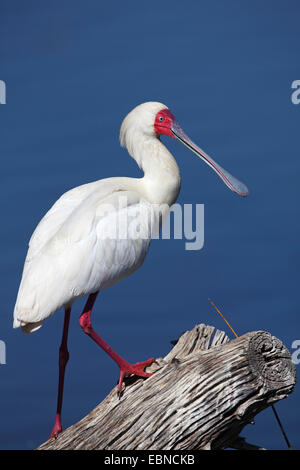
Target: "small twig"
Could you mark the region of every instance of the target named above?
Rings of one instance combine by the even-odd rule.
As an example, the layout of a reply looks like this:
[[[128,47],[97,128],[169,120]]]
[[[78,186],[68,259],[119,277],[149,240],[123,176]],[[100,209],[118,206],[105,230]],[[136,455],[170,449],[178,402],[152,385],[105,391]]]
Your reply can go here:
[[[274,406],[275,405],[271,405],[276,419],[281,430],[287,445],[289,450],[293,450],[286,434],[284,429],[277,412]]]
[[[211,299],[208,299],[211,304],[219,314],[228,326],[235,336],[237,339],[238,335],[237,334],[226,319]]]
[[[273,404],[271,406],[277,422],[280,428],[284,438],[289,450],[293,450],[290,443],[282,424],[277,412]],[[228,326],[235,336],[237,339],[238,337],[238,335],[237,334],[231,326],[224,316],[216,306],[212,300],[210,299],[208,299],[211,304],[219,314]]]

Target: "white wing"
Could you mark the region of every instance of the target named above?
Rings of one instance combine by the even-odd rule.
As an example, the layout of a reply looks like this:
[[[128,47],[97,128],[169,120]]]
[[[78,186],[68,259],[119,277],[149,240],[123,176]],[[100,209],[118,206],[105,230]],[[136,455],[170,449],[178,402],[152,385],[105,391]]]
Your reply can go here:
[[[62,195],[54,204],[41,220],[34,231],[29,242],[29,248],[26,260],[27,261],[35,257],[38,253],[66,221],[68,218],[81,203],[94,192],[97,192],[99,199],[103,198],[115,191],[124,189],[127,178],[108,178],[101,180],[86,184],[73,188]]]
[[[147,253],[151,237],[152,206],[135,192],[123,190],[125,178],[113,178],[94,183],[72,190],[62,196],[44,217],[33,234],[26,259],[14,313],[14,327],[22,326],[29,332],[38,328],[47,317],[64,305],[69,305],[77,298],[110,286],[132,273],[141,265]],[[123,230],[128,233],[116,233],[116,229]],[[139,224],[139,231],[135,230]]]

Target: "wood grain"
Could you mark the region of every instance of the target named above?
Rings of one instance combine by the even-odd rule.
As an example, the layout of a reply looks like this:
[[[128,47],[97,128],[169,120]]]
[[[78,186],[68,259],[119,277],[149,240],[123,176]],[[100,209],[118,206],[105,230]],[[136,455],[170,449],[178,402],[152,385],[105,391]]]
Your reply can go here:
[[[130,377],[126,379],[126,387],[120,400],[116,388],[92,411],[84,418],[64,431],[57,439],[52,439],[41,445],[39,449],[54,449],[159,450],[179,450],[220,449],[236,445],[240,442],[239,433],[260,411],[277,401],[287,397],[292,392],[296,382],[296,372],[288,351],[279,339],[264,331],[250,332],[230,342],[224,331],[215,331],[214,327],[200,324],[182,335],[168,354],[164,358],[160,358],[146,371],[155,372],[150,378],[145,379]]]

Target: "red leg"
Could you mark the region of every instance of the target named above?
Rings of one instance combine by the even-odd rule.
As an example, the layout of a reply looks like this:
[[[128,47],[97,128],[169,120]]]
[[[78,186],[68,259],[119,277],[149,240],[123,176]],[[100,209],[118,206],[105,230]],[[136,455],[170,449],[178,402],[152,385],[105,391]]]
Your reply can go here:
[[[66,365],[69,359],[69,353],[67,347],[67,343],[69,324],[71,308],[67,308],[69,309],[65,309],[65,313],[63,331],[61,345],[59,351],[59,382],[58,387],[57,410],[55,424],[49,439],[53,437],[56,438],[59,433],[62,432],[61,417],[61,413],[63,397],[64,378]]]
[[[153,358],[146,361],[134,364],[130,364],[117,354],[92,328],[90,318],[92,309],[98,294],[98,292],[90,295],[84,308],[83,312],[80,317],[79,320],[80,325],[85,333],[93,339],[112,359],[116,362],[120,369],[120,376],[118,384],[118,392],[120,393],[122,389],[122,384],[124,377],[131,375],[137,375],[143,377],[148,377],[153,374],[144,372],[144,369],[155,361]]]

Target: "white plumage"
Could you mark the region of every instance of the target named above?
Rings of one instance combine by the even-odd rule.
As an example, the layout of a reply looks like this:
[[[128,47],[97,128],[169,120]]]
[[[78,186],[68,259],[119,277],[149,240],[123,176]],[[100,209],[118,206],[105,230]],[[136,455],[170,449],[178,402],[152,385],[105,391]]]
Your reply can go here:
[[[160,177],[153,176],[146,171],[144,178],[115,177],[94,182],[77,187],[63,194],[46,214],[35,229],[30,241],[14,312],[14,328],[21,326],[24,332],[30,333],[38,329],[46,318],[63,306],[69,306],[78,298],[109,287],[135,271],[143,262],[149,247],[151,236],[151,229],[149,222],[153,213],[151,202],[167,202],[173,203],[178,193],[180,181],[178,166],[172,156],[156,137],[153,127],[154,117],[159,110],[167,107],[159,103],[146,103],[127,116],[122,125],[120,136],[121,144],[127,147],[131,155],[136,158],[141,168],[147,167],[151,170],[160,158],[163,166],[169,163],[173,171],[167,179],[164,168]],[[112,239],[109,235],[122,220],[131,220],[136,215],[145,222],[141,229],[141,237],[132,238],[130,233],[121,239]],[[147,134],[148,140],[141,139],[143,126],[150,129]],[[171,198],[164,195],[169,188],[172,193]],[[120,210],[118,206],[124,204],[124,200],[127,205]],[[152,198],[148,190],[155,190]],[[129,227],[122,227],[122,231],[128,231]],[[153,158],[151,162],[147,162],[147,158]]]
[[[63,306],[70,306],[78,298],[109,287],[135,271],[143,262],[149,247],[151,227],[145,226],[141,238],[132,238],[130,232],[122,238],[112,239],[119,220],[130,220],[138,214],[144,213],[145,222],[151,219],[151,205],[136,192],[125,190],[127,179],[115,178],[74,189],[63,195],[48,212],[37,227],[30,242],[14,313],[14,327],[22,326],[24,332],[31,332],[36,330],[46,318]],[[121,197],[127,201],[127,206],[118,211],[118,203]],[[117,210],[106,213],[106,209],[114,206]]]
[[[65,366],[68,360],[67,339],[71,305],[77,298],[89,295],[85,308],[79,320],[82,329],[101,347],[105,350],[120,367],[119,392],[121,392],[123,377],[133,374],[145,377],[150,376],[143,370],[153,359],[132,365],[116,354],[92,328],[90,320],[90,314],[98,292],[113,285],[132,273],[141,266],[148,251],[153,230],[159,229],[162,221],[177,198],[180,188],[180,174],[176,161],[160,140],[160,136],[164,134],[177,139],[204,160],[232,190],[243,196],[248,194],[247,188],[223,169],[189,139],[179,126],[175,118],[165,105],[155,102],[149,102],[138,106],[128,114],[121,125],[120,138],[121,145],[126,147],[144,173],[143,178],[128,178],[122,177],[110,178],[83,185],[73,189],[62,195],[39,223],[31,238],[14,311],[14,328],[21,326],[25,333],[30,333],[40,328],[44,321],[61,307],[65,307],[65,316],[59,366],[59,388],[56,420],[51,436],[57,436],[62,430],[60,419]]]

